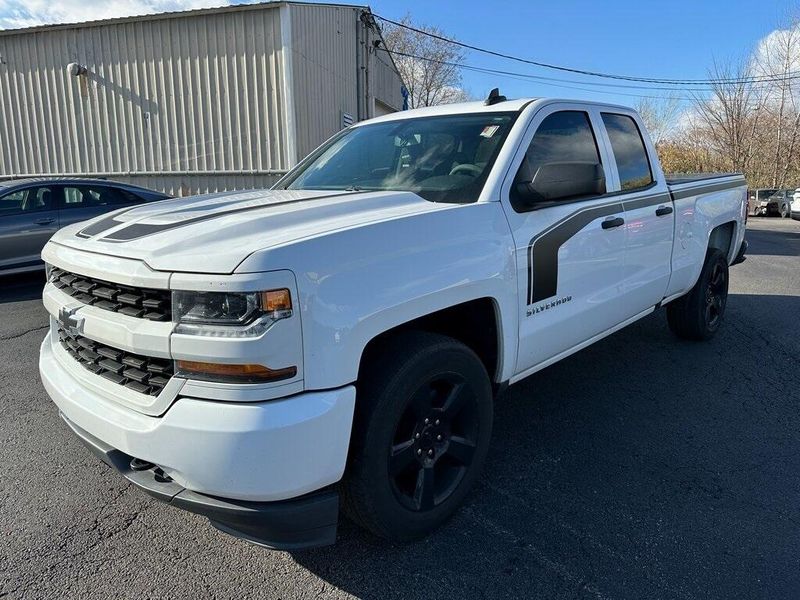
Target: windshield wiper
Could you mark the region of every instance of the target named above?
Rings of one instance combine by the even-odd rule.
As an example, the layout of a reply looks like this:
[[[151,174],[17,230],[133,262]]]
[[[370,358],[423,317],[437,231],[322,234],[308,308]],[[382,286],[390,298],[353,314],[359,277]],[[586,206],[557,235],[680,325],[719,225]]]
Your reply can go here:
[[[363,190],[359,187],[354,185],[352,185],[348,187],[343,191],[357,191],[355,192],[362,191]]]

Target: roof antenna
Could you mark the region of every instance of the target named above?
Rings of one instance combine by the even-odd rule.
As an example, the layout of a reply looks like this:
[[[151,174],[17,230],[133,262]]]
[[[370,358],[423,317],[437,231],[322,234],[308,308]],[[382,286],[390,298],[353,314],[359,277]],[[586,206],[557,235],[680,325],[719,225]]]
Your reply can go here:
[[[506,96],[499,94],[499,88],[493,88],[489,94],[484,103],[487,107],[507,100]]]

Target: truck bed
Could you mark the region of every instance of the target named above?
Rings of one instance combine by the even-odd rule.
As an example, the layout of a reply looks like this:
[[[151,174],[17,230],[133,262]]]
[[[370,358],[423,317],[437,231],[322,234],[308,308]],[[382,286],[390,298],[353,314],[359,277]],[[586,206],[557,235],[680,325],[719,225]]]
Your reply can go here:
[[[732,173],[678,173],[665,175],[666,182],[669,186],[673,186],[696,183],[705,182],[711,180],[729,177],[742,177],[741,173]]]

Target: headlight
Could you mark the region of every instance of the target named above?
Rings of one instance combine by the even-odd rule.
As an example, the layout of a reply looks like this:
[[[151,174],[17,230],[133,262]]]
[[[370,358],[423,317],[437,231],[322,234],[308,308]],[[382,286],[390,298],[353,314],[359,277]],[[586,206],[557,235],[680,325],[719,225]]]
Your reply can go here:
[[[288,288],[263,292],[217,292],[173,291],[172,296],[173,321],[177,323],[176,333],[224,337],[248,337],[260,335],[276,321],[290,317],[292,313],[292,302]]]

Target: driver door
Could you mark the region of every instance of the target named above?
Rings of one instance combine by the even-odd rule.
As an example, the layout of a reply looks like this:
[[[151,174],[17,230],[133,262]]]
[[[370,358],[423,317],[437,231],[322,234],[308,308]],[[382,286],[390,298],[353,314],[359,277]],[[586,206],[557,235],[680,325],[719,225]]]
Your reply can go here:
[[[625,213],[621,202],[615,196],[606,194],[604,182],[586,195],[566,186],[566,195],[549,194],[546,201],[514,199],[521,178],[531,178],[537,173],[547,173],[549,183],[559,182],[558,165],[591,165],[600,170],[610,188],[613,175],[608,167],[610,154],[601,137],[595,134],[600,118],[599,112],[584,105],[554,104],[542,108],[532,119],[503,188],[502,201],[508,217],[516,247],[520,327],[517,372],[519,378],[551,363],[567,352],[581,346],[628,318],[623,302],[626,243]],[[567,170],[561,180],[568,180],[574,173]]]

